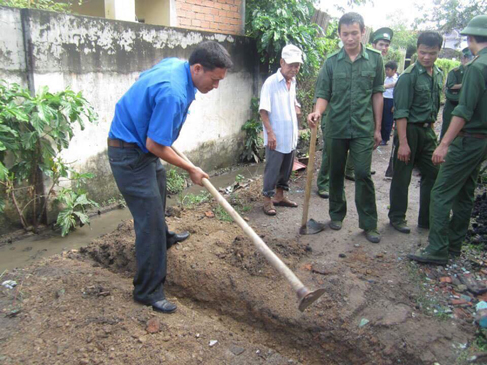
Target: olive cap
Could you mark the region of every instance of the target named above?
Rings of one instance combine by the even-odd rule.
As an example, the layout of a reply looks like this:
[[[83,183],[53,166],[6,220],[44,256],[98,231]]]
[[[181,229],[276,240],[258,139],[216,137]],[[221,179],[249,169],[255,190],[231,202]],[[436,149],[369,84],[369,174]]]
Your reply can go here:
[[[487,15],[479,15],[475,17],[474,17],[460,33],[462,35],[486,36],[487,36]]]
[[[375,43],[379,41],[380,40],[385,40],[391,42],[392,40],[393,34],[393,30],[387,27],[384,27],[379,29],[374,32],[371,38],[371,43]]]

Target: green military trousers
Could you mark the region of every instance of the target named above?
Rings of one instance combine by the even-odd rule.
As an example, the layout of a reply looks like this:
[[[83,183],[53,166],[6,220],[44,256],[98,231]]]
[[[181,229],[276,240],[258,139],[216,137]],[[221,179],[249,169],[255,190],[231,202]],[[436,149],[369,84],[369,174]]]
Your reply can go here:
[[[399,140],[396,129],[395,134],[394,142],[393,175],[390,190],[390,204],[389,217],[390,221],[398,224],[406,221],[406,214],[408,206],[408,194],[413,168],[416,165],[419,169],[421,174],[420,187],[420,193],[418,225],[424,228],[429,228],[430,195],[438,173],[438,167],[433,164],[432,159],[432,155],[437,145],[437,137],[433,129],[429,124],[425,128],[424,124],[416,123],[407,123],[407,140],[411,151],[410,160],[408,164],[398,160],[397,156],[399,147]]]
[[[487,156],[487,139],[480,139],[469,137],[457,137],[452,143],[447,154],[445,163],[440,168],[438,177],[431,194],[431,210],[430,214],[431,224],[429,235],[429,244],[427,248],[427,252],[439,257],[448,258],[448,252],[459,254],[469,226],[471,213],[473,207],[474,195],[481,163]],[[453,213],[450,218],[450,211]]]
[[[375,190],[370,171],[374,141],[372,137],[364,137],[366,138],[343,139],[338,139],[326,138],[327,153],[329,158],[329,174],[330,178],[329,205],[329,212],[331,220],[341,221],[345,218],[347,210],[347,206],[344,188],[344,177],[347,158],[347,152],[349,152],[348,160],[351,159],[355,166],[355,201],[359,217],[359,228],[366,230],[377,229],[377,213],[375,197]]]
[[[329,161],[326,147],[325,126],[324,121],[324,117],[321,126],[323,138],[323,142],[322,159],[320,169],[317,178],[317,185],[318,191],[324,191],[329,192]],[[353,177],[354,175],[354,168],[352,163],[351,158],[347,158],[346,168],[345,175]]]

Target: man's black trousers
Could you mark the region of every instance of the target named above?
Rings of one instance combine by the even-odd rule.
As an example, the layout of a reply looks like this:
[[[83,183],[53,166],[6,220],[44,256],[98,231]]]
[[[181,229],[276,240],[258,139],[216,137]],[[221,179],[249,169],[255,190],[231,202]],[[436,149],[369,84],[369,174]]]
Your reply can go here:
[[[145,153],[138,148],[122,148],[108,146],[108,153],[109,161],[117,185],[124,198],[133,217],[136,237],[135,245],[137,270],[134,280],[134,300],[148,305],[165,298],[163,285],[166,277],[166,268],[167,236],[168,232],[165,219],[166,181],[166,172],[158,157],[150,153]]]

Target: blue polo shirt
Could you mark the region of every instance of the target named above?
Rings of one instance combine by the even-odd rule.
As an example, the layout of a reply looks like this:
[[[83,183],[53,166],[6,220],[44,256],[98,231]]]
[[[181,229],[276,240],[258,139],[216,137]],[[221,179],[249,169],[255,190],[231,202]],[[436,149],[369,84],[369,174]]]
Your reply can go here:
[[[147,136],[160,145],[171,146],[178,137],[187,115],[189,107],[195,97],[196,90],[192,81],[189,63],[175,58],[166,58],[152,68],[140,74],[139,78],[117,103],[115,109],[115,113],[108,136],[113,139],[119,139],[129,143],[135,143],[147,154],[146,142]]]

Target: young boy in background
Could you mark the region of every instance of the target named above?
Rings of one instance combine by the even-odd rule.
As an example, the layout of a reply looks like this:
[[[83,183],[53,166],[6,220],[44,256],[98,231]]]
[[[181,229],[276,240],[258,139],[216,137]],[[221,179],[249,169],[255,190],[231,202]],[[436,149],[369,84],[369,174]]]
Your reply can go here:
[[[393,61],[388,61],[385,66],[385,71],[386,77],[384,83],[385,92],[383,94],[384,99],[383,112],[382,122],[381,129],[381,134],[382,140],[381,145],[386,146],[390,138],[392,128],[394,119],[393,118],[393,90],[398,78],[397,73],[397,63]]]

